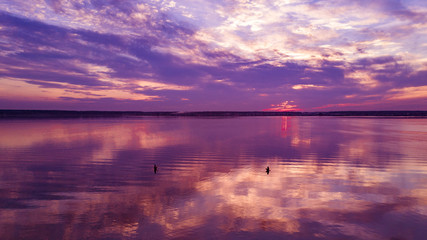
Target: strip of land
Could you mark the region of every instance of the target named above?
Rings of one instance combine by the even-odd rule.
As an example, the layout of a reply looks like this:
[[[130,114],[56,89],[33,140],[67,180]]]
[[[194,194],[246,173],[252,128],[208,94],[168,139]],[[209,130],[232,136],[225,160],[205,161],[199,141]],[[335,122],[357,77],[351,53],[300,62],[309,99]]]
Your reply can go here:
[[[282,112],[260,111],[207,111],[185,112],[163,111],[155,112],[151,111],[147,112],[141,111],[74,111],[52,110],[0,110],[0,119],[29,118],[114,118],[137,117],[151,116],[160,117],[226,117],[249,116],[359,116],[396,117],[427,117],[427,111],[341,111],[319,112]]]

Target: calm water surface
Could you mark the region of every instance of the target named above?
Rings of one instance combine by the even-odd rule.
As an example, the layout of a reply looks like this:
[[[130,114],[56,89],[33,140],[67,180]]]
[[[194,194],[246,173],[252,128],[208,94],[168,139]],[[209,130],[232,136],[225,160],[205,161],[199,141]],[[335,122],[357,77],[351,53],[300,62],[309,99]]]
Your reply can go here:
[[[0,120],[0,239],[359,239],[368,240],[427,239],[427,119],[378,118],[290,117],[246,117],[242,118],[150,118],[128,119],[62,120]],[[152,164],[157,164],[158,172],[154,173]],[[265,170],[268,165],[271,170],[268,175]]]

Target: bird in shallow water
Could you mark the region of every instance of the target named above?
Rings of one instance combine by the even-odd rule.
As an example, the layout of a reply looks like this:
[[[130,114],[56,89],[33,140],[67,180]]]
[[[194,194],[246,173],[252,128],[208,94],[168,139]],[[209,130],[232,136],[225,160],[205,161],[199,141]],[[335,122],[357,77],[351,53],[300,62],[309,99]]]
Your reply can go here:
[[[267,174],[269,174],[270,170],[269,166],[267,166],[266,171]]]
[[[158,168],[156,164],[154,164],[153,170],[154,168],[154,173],[157,173]]]

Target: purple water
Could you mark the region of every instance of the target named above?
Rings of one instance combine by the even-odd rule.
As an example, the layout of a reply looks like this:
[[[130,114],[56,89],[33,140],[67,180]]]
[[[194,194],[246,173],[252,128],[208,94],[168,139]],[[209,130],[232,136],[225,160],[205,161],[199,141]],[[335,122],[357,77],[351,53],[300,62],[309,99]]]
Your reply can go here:
[[[321,239],[388,239],[427,239],[427,119],[380,118],[294,117],[243,117],[239,118],[150,118],[128,119],[60,120],[0,120],[0,239]],[[158,167],[156,174],[153,165]],[[267,165],[271,171],[267,174]]]

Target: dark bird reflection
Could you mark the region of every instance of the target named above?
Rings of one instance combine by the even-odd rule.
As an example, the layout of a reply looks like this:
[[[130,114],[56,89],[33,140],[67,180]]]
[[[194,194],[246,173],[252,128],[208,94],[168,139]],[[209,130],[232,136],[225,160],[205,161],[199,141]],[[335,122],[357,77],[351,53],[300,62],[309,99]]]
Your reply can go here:
[[[269,166],[267,166],[266,171],[267,174],[269,174],[270,170]]]
[[[157,172],[158,168],[156,164],[155,163],[153,168],[155,175]]]

